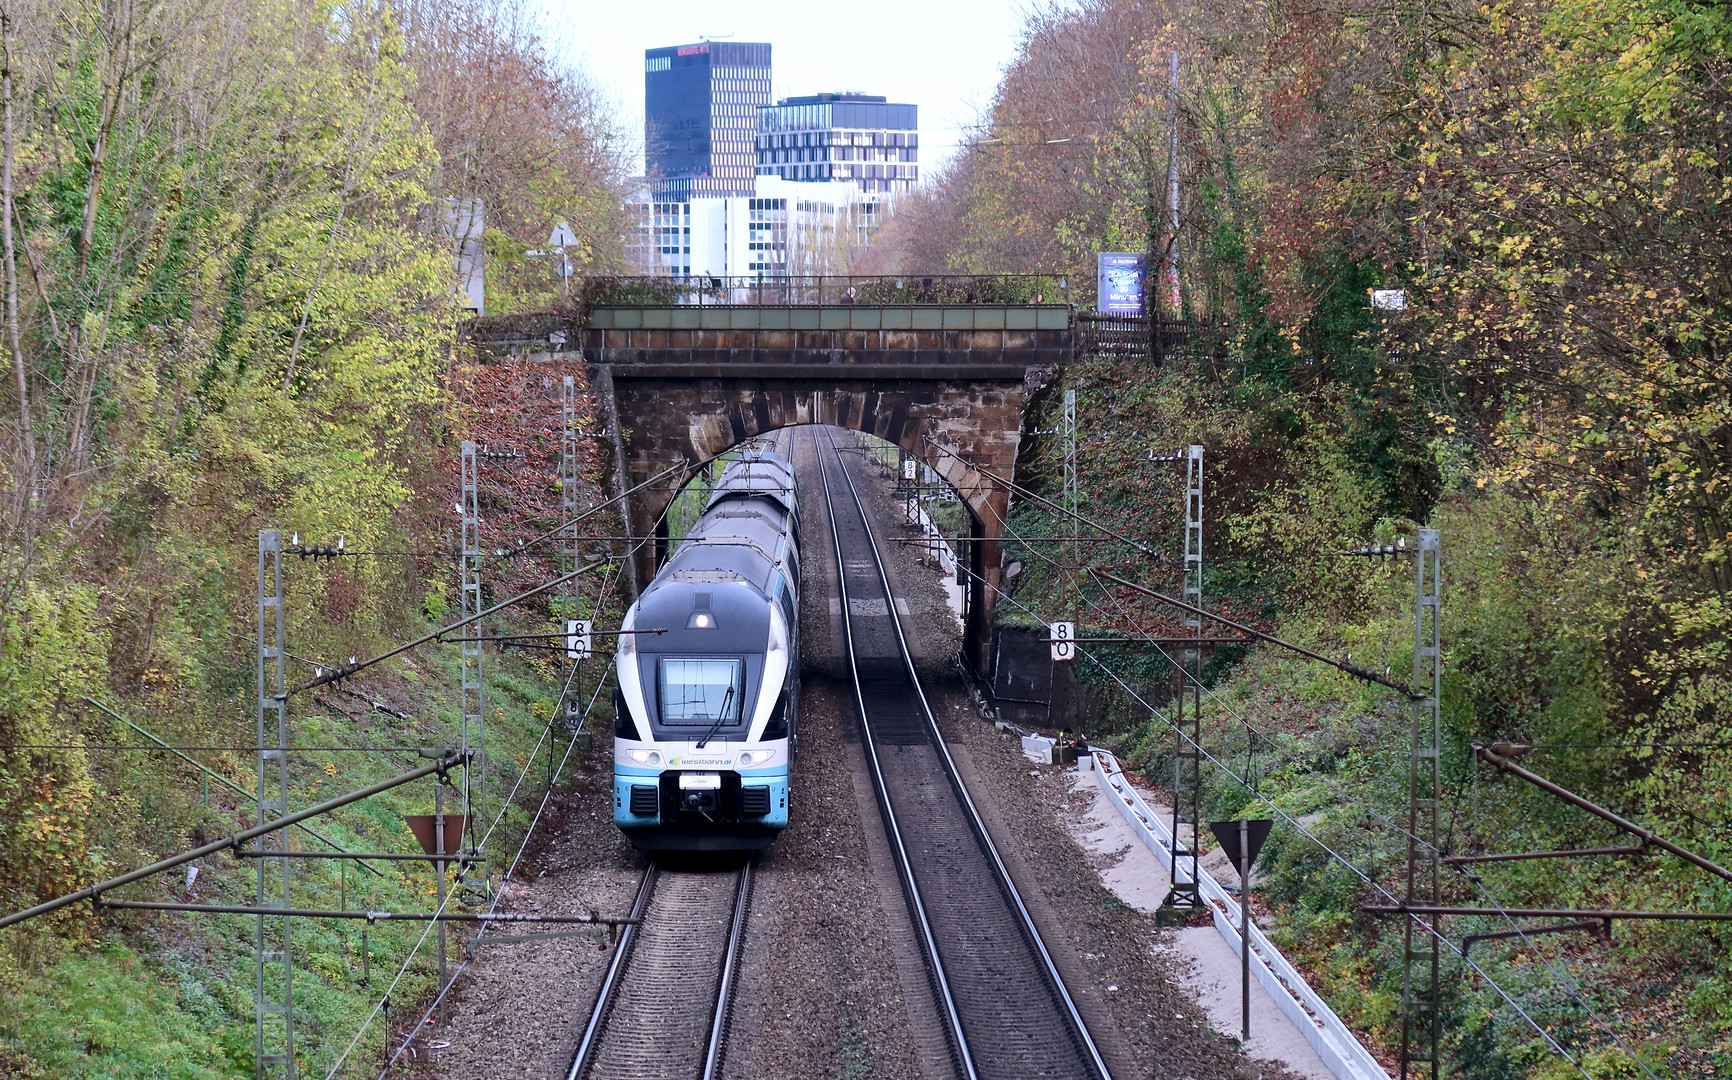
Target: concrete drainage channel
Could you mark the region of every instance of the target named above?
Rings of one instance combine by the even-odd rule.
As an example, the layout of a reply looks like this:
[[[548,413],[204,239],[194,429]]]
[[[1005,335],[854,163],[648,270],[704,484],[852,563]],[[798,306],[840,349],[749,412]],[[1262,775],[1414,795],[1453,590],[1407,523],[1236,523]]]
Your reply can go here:
[[[1389,1075],[1258,927],[1253,923],[1251,935],[1251,975],[1298,1034],[1302,1036],[1337,1080],[1387,1080]],[[1079,772],[1092,772],[1105,798],[1164,868],[1172,865],[1170,829],[1129,782],[1115,756],[1108,751],[1095,750],[1076,759]],[[1240,946],[1238,901],[1208,874],[1203,872],[1197,885],[1210,909],[1214,925],[1236,959]],[[1022,736],[1025,755],[1048,764],[1067,764],[1064,744],[1043,736],[1024,733],[1010,725],[1000,724],[1000,730]]]

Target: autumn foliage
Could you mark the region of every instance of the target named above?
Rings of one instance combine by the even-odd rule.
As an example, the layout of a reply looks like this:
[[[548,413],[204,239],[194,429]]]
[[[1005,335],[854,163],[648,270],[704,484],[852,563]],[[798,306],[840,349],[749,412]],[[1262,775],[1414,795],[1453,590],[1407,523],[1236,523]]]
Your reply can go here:
[[[1732,287],[1732,14],[1725,5],[1678,0],[1521,0],[1412,4],[1090,0],[1037,10],[979,128],[930,190],[900,206],[877,257],[906,270],[1018,269],[1068,273],[1086,304],[1097,250],[1164,251],[1168,139],[1176,125],[1181,192],[1177,245],[1193,342],[1180,363],[1127,380],[1122,363],[1090,362],[1071,373],[1085,429],[1078,453],[1091,512],[1144,535],[1169,536],[1172,514],[1143,508],[1164,480],[1126,451],[1204,442],[1210,456],[1209,586],[1228,608],[1253,597],[1287,634],[1403,668],[1403,584],[1400,574],[1344,563],[1331,553],[1430,524],[1444,530],[1446,775],[1458,849],[1498,851],[1608,842],[1551,803],[1516,792],[1476,798],[1469,742],[1508,739],[1560,747],[1540,769],[1718,858],[1729,850],[1725,754],[1732,632],[1732,379],[1726,367]],[[1717,1075],[1729,1068],[1727,938],[1712,928],[1632,929],[1625,952],[1556,946],[1588,978],[1581,995],[1522,997],[1593,1075]],[[1316,811],[1324,835],[1379,852],[1317,776],[1347,777],[1372,802],[1401,771],[1405,734],[1374,700],[1254,653],[1224,693],[1294,750],[1268,767],[1295,812]],[[1342,1006],[1374,1032],[1391,1032],[1391,954],[1353,914],[1365,884],[1319,853],[1288,847],[1271,887],[1290,903],[1297,950],[1336,982]],[[1727,908],[1732,891],[1694,871],[1574,861],[1476,877],[1509,903]],[[1579,1075],[1529,1026],[1463,971],[1461,998],[1450,1002],[1451,1061],[1472,1077]],[[1497,973],[1533,988],[1554,960],[1518,956]],[[1246,730],[1224,711],[1215,737],[1244,752]],[[1373,310],[1371,288],[1403,290],[1404,310]],[[1454,876],[1459,902],[1486,902],[1471,880]],[[1028,455],[1047,483],[1053,450]],[[1153,735],[1138,752],[1165,763]],[[1110,597],[1089,618],[1112,624]],[[1221,812],[1240,809],[1223,781]]]

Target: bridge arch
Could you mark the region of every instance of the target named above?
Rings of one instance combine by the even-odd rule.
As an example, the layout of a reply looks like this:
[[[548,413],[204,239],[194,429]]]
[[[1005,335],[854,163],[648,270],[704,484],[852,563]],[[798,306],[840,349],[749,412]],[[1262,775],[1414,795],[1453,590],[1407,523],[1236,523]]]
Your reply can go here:
[[[965,641],[967,660],[983,675],[991,669],[991,615],[999,582],[999,543],[1009,500],[1008,487],[993,477],[1012,478],[1020,436],[1023,382],[1000,379],[825,380],[821,383],[777,378],[636,378],[627,370],[597,371],[597,385],[614,411],[619,433],[616,464],[622,493],[677,465],[673,474],[627,497],[628,534],[642,541],[633,571],[637,582],[648,582],[666,551],[664,513],[673,497],[705,464],[743,442],[784,428],[822,424],[870,434],[898,446],[942,477],[968,505],[979,540],[967,545],[970,566]]]
[[[1000,521],[1005,508],[1002,488],[981,471],[982,457],[992,457],[983,439],[970,446],[954,448],[940,441],[938,426],[920,423],[920,405],[906,400],[906,395],[874,389],[801,391],[785,389],[766,393],[745,393],[716,412],[697,414],[690,419],[690,441],[697,458],[694,469],[751,439],[785,428],[809,425],[826,425],[870,434],[900,447],[910,456],[930,468],[954,488],[979,521]],[[984,407],[1002,407],[1001,393],[987,391]],[[1009,447],[1014,464],[1015,443]]]
[[[1042,302],[1042,285],[1033,278],[1014,289],[991,277],[938,288],[924,278],[919,289],[860,281],[859,303],[829,302],[822,286],[803,304],[795,287],[777,292],[783,303],[732,303],[722,296],[692,295],[659,280],[616,291],[570,311],[477,319],[468,334],[480,351],[562,351],[575,343],[589,367],[593,389],[605,413],[612,444],[612,495],[625,504],[625,529],[638,544],[630,570],[634,590],[656,570],[656,524],[669,500],[701,464],[752,436],[801,424],[826,424],[876,435],[927,464],[961,494],[977,522],[966,631],[966,659],[983,676],[991,669],[992,623],[1000,572],[998,549],[1014,473],[1024,400],[1072,356],[1077,342],[1070,305]]]

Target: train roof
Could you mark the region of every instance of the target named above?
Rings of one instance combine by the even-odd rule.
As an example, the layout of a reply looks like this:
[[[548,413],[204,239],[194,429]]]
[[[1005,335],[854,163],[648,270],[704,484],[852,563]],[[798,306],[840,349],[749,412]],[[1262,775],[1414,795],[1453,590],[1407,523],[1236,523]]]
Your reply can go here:
[[[713,488],[706,510],[724,499],[741,494],[754,494],[774,500],[790,515],[797,513],[793,467],[787,459],[771,450],[753,448],[726,468]]]

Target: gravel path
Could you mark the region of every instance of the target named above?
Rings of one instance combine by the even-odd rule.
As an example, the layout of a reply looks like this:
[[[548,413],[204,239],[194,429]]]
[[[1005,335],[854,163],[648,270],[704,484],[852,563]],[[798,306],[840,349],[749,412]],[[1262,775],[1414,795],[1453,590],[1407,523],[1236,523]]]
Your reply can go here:
[[[1089,854],[1100,878],[1124,903],[1139,911],[1152,914],[1168,892],[1168,868],[1141,841],[1101,790],[1098,772],[1067,772],[1071,795],[1060,809],[1067,828]],[[1230,1034],[1241,1030],[1241,974],[1238,956],[1211,922],[1168,929],[1160,935],[1160,946],[1178,965],[1185,990],[1197,997],[1215,1029]],[[1269,1059],[1305,1080],[1333,1080],[1333,1074],[1260,984],[1252,982],[1252,1038],[1244,1047],[1254,1058]],[[1142,794],[1156,814],[1171,810],[1161,806],[1153,792],[1143,790]]]

